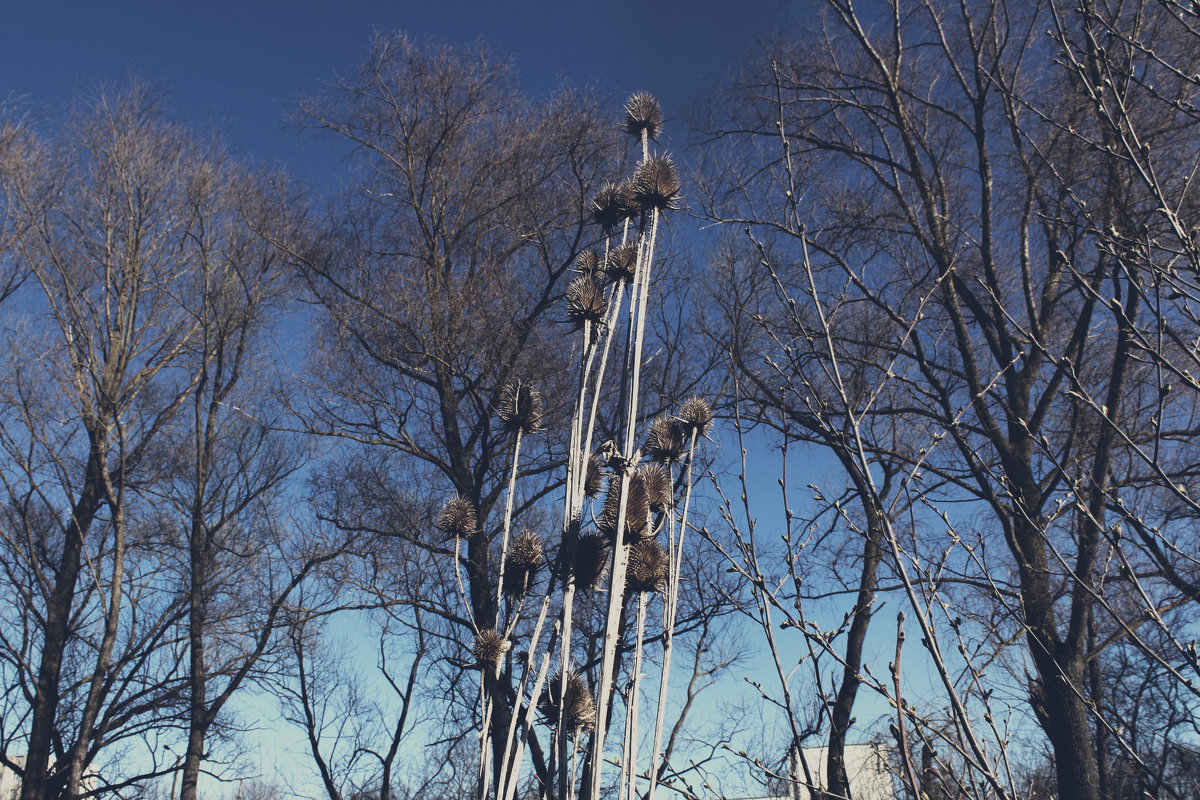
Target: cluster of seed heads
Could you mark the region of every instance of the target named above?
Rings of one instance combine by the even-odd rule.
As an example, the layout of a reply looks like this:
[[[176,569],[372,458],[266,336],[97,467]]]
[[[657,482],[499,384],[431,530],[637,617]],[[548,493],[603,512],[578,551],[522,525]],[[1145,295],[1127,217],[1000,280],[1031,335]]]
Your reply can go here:
[[[447,536],[471,539],[479,532],[476,512],[473,504],[466,498],[460,496],[452,499],[443,506],[437,525]]]
[[[544,559],[545,545],[541,537],[530,531],[524,531],[513,540],[505,561],[504,592],[511,597],[520,597],[526,594],[535,581]]]
[[[541,394],[527,382],[522,380],[509,381],[501,393],[497,409],[497,414],[503,422],[505,430],[511,433],[519,431],[524,434],[538,432],[542,427],[543,404]]]
[[[563,693],[562,673],[555,674],[550,681],[544,694],[540,707],[547,724],[556,725],[562,708],[564,727],[567,731],[574,733],[592,728],[596,721],[596,704],[592,693],[584,677],[580,673],[572,672],[567,677],[565,693]],[[560,694],[565,694],[565,702],[560,702]]]

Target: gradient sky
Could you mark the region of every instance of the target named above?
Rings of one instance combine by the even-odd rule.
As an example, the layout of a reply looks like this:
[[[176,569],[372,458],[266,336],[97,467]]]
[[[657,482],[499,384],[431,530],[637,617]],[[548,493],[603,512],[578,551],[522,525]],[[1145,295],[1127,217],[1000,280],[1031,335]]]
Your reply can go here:
[[[337,169],[283,124],[298,90],[316,85],[353,66],[364,54],[373,30],[394,29],[466,44],[479,38],[515,58],[525,89],[537,95],[551,90],[563,77],[575,84],[595,85],[619,100],[640,88],[657,93],[669,119],[682,117],[689,102],[701,101],[735,62],[767,37],[793,29],[803,13],[786,0],[613,0],[598,2],[518,0],[514,2],[377,0],[193,0],[0,0],[0,99],[17,99],[34,110],[52,113],[64,107],[78,90],[131,75],[146,78],[168,91],[172,108],[194,122],[221,127],[234,149],[255,158],[287,165],[297,176],[322,181]],[[685,134],[680,125],[672,131],[678,148]]]

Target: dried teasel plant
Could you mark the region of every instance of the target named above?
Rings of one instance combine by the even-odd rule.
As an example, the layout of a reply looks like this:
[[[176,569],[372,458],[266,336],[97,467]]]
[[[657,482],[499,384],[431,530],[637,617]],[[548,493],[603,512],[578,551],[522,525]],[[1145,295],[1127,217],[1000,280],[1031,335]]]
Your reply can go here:
[[[645,490],[648,504],[651,512],[660,513],[672,506],[673,492],[672,480],[662,465],[656,464],[644,464],[639,466],[637,474]]]
[[[507,640],[503,634],[494,629],[482,629],[475,634],[472,650],[472,655],[480,667],[495,669],[498,665],[511,647],[511,643]]]
[[[654,419],[649,428],[643,448],[645,455],[654,461],[664,464],[671,464],[679,462],[683,457],[686,448],[684,430],[680,422],[667,416],[659,416]]]
[[[631,184],[624,183],[606,182],[601,187],[589,205],[592,220],[599,226],[605,235],[610,235],[619,229],[624,222],[637,216],[640,210],[632,196]]]
[[[436,526],[448,536],[467,539],[473,538],[480,532],[477,522],[477,517],[474,505],[466,498],[460,496],[451,499],[443,506]]]
[[[680,408],[677,418],[685,436],[705,436],[711,427],[714,417],[712,406],[705,399],[698,397],[693,397],[685,401]]]
[[[588,323],[595,325],[603,322],[607,309],[607,299],[603,288],[591,277],[583,275],[572,281],[566,293],[566,309],[567,321],[577,330],[581,329]]]
[[[543,402],[540,392],[526,381],[518,379],[509,382],[501,393],[497,407],[497,413],[503,422],[506,431],[527,434],[542,430]]]
[[[527,594],[534,583],[543,564],[545,556],[545,544],[542,538],[533,532],[525,530],[513,540],[507,556],[506,572],[504,578],[504,593],[511,597],[521,597]]]
[[[588,533],[580,536],[575,545],[573,563],[573,573],[576,587],[583,591],[593,590],[600,586],[607,572],[611,549],[610,543],[605,536],[595,533]]]
[[[650,502],[642,475],[636,472],[626,479],[624,528],[625,536],[630,539],[649,535]],[[600,514],[597,518],[597,529],[612,541],[616,538],[619,525],[622,495],[622,481],[614,480],[609,482],[609,488]]]
[[[633,195],[644,212],[654,209],[661,211],[676,208],[681,187],[678,170],[670,156],[659,155],[650,157],[639,164],[633,176]]]
[[[593,453],[587,458],[586,471],[583,490],[584,496],[588,498],[598,498],[604,490],[605,484],[605,477],[601,460],[597,454]]]
[[[546,722],[551,725],[557,725],[560,719],[560,708],[563,719],[563,727],[573,735],[592,728],[596,721],[596,706],[593,694],[584,676],[576,671],[568,674],[564,683],[562,673],[555,674],[549,682],[539,705]],[[565,695],[565,703],[559,700]]]
[[[666,589],[669,578],[669,561],[667,552],[657,540],[652,538],[636,541],[630,546],[629,563],[626,580],[626,585],[631,592],[661,592]]]
[[[609,280],[628,284],[634,280],[638,256],[638,245],[634,243],[629,243],[615,248],[610,252],[605,263],[605,272]]]
[[[664,119],[661,108],[657,100],[650,93],[642,91],[636,93],[630,97],[625,106],[625,128],[628,133],[640,140],[644,137],[656,141],[661,131]]]

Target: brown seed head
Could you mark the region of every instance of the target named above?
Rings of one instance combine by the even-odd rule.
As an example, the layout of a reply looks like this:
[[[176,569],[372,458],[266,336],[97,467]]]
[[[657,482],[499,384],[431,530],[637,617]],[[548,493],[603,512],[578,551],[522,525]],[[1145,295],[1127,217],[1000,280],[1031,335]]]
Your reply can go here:
[[[645,539],[635,542],[630,546],[627,576],[627,587],[634,592],[643,592],[662,591],[666,588],[669,574],[669,560],[666,552],[656,539]]]
[[[584,591],[598,588],[602,582],[606,572],[611,551],[608,540],[602,535],[590,533],[579,537],[576,544],[574,562],[574,576],[577,589]]]
[[[640,163],[633,176],[633,195],[644,212],[651,209],[665,210],[675,208],[679,198],[680,182],[678,171],[669,155],[651,157]]]
[[[639,210],[634,201],[628,187],[607,181],[596,194],[589,207],[593,221],[600,226],[604,234],[608,235],[617,230],[624,221],[637,215]]]
[[[607,308],[607,300],[603,289],[591,276],[580,276],[573,280],[566,292],[567,320],[577,330],[583,328],[586,322],[597,323],[603,321]]]
[[[524,596],[532,586],[543,563],[545,547],[543,540],[536,533],[526,530],[514,539],[509,549],[505,564],[504,593],[512,597]]]
[[[496,629],[483,629],[476,633],[471,653],[479,665],[494,668],[498,665],[512,645]]]
[[[543,403],[540,393],[527,382],[522,380],[513,380],[506,385],[500,396],[497,412],[504,424],[505,430],[509,432],[521,431],[526,434],[541,430]]]
[[[678,419],[683,429],[685,436],[690,437],[694,433],[698,436],[704,436],[708,431],[712,423],[714,415],[711,405],[704,399],[697,396],[686,400],[680,408]]]
[[[584,493],[586,497],[591,498],[598,497],[603,490],[605,481],[601,460],[598,455],[593,454],[587,459],[586,474],[584,484]]]
[[[568,733],[575,734],[582,730],[590,729],[594,725],[596,718],[596,707],[594,697],[584,678],[580,673],[572,672],[567,676],[565,695],[565,703],[560,703],[560,696],[563,692],[562,685],[562,673],[559,672],[552,677],[544,693],[539,707],[549,725],[556,725],[559,719],[559,709],[564,708],[564,728]]]
[[[645,488],[648,503],[651,511],[657,513],[662,511],[671,504],[673,489],[670,477],[663,466],[656,464],[644,464],[638,468],[638,473]]]
[[[464,497],[459,496],[452,499],[443,506],[438,522],[437,527],[450,536],[465,538],[472,538],[479,533],[476,512],[472,503]]]
[[[661,131],[663,120],[661,108],[657,100],[647,92],[638,92],[631,96],[625,107],[625,128],[629,134],[640,139],[644,131],[650,140],[656,140]]]
[[[657,462],[667,464],[676,463],[683,457],[685,446],[683,427],[677,420],[664,416],[659,416],[652,421],[643,448],[648,457]]]
[[[625,523],[625,536],[629,539],[646,535],[649,527],[649,501],[645,485],[640,474],[635,473],[628,478]],[[615,541],[620,508],[621,480],[611,480],[609,484],[608,490],[601,513],[597,519],[597,526],[601,533]]]
[[[599,280],[602,274],[602,268],[599,255],[595,249],[588,249],[579,253],[576,258],[574,267],[575,271],[584,276]]]
[[[634,242],[611,249],[605,265],[605,271],[611,281],[622,281],[627,284],[633,281],[637,264],[638,248]]]

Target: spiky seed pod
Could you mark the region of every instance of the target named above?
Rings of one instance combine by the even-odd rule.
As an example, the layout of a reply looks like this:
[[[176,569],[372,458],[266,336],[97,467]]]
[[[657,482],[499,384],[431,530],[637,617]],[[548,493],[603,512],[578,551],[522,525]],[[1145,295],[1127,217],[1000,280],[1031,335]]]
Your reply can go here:
[[[699,436],[704,436],[708,431],[714,418],[714,414],[711,405],[704,399],[697,396],[686,400],[680,408],[678,419],[683,429],[685,436],[690,437],[694,433]]]
[[[651,511],[657,513],[662,511],[671,504],[673,489],[671,480],[663,466],[656,464],[646,464],[638,467],[638,473],[645,488],[648,503]]]
[[[576,588],[583,591],[599,588],[606,573],[611,550],[608,540],[602,535],[590,533],[581,536],[577,539],[573,566]]]
[[[649,524],[649,503],[645,485],[640,474],[635,473],[628,478],[628,494],[626,502],[625,526],[626,540],[646,535]],[[609,482],[608,490],[601,513],[597,519],[597,528],[611,540],[615,540],[620,507],[621,481],[613,480]]]
[[[669,574],[669,560],[666,552],[656,539],[643,539],[630,545],[626,584],[631,592],[645,592],[662,591],[666,588]]]
[[[598,323],[602,321],[607,310],[607,300],[603,289],[592,277],[580,276],[571,282],[566,292],[567,320],[577,330],[582,329],[587,322]]]
[[[651,157],[640,163],[633,176],[633,194],[643,212],[651,209],[666,210],[676,207],[676,203],[679,198],[680,182],[678,171],[669,155]]]
[[[665,464],[677,463],[683,456],[685,449],[685,440],[682,426],[677,420],[664,416],[654,418],[650,426],[643,449],[647,456],[657,462]]]
[[[575,271],[581,275],[595,280],[599,280],[603,273],[599,255],[595,249],[588,249],[579,253],[575,260]]]
[[[605,182],[593,199],[589,208],[593,221],[600,226],[604,234],[608,235],[617,230],[624,221],[636,215],[638,211],[637,206],[633,204],[632,196],[627,187],[611,182]]]
[[[622,281],[627,284],[633,281],[637,264],[638,248],[635,243],[629,243],[613,249],[606,260],[605,271],[611,281]]]
[[[476,633],[472,649],[472,655],[480,666],[495,668],[512,645],[496,629],[483,629]]]
[[[602,469],[602,463],[600,458],[597,454],[592,454],[587,461],[584,485],[584,493],[587,498],[595,498],[599,496],[604,489],[605,479]]]
[[[460,496],[452,499],[443,506],[437,525],[438,528],[450,536],[471,539],[479,533],[474,505],[466,498]]]
[[[643,214],[645,210],[639,202],[637,198],[636,186],[632,176],[622,180],[617,186],[619,192],[624,213],[623,219],[633,219]]]
[[[505,564],[504,593],[511,597],[522,597],[531,588],[543,563],[545,547],[543,540],[536,534],[527,530],[516,537],[510,546]]]
[[[562,673],[560,672],[551,677],[539,706],[548,725],[556,725],[559,718],[559,709],[563,708],[564,729],[573,734],[593,727],[596,720],[596,707],[594,697],[583,675],[577,672],[572,672],[567,676],[565,695],[565,703],[560,703],[560,693],[562,693]]]
[[[527,382],[519,379],[509,382],[502,391],[496,411],[504,424],[505,430],[511,433],[519,430],[525,434],[537,432],[541,429],[543,405],[540,393]]]
[[[663,120],[661,108],[657,100],[647,92],[636,92],[627,102],[625,108],[625,127],[628,134],[640,139],[644,131],[650,140],[656,140],[661,131]]]

